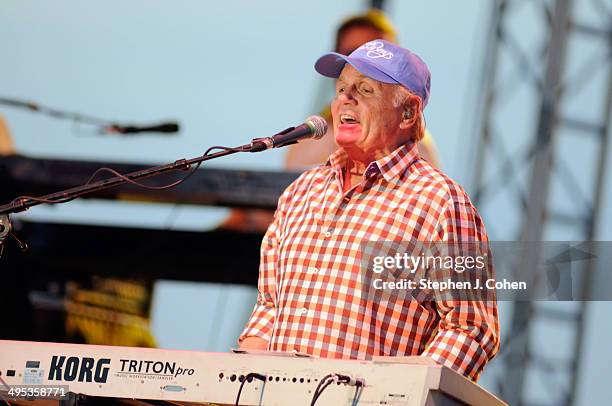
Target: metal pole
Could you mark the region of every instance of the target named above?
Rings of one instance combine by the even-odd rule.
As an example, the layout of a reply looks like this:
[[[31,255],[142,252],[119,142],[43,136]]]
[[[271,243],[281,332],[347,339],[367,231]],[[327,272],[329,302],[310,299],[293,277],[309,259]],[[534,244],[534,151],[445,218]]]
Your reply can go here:
[[[518,279],[533,283],[533,275],[539,261],[545,220],[551,175],[553,167],[554,137],[558,111],[562,70],[565,60],[571,0],[556,0],[551,24],[550,41],[548,51],[547,66],[543,84],[542,95],[536,141],[526,218],[521,238],[524,255],[517,270]],[[509,352],[510,362],[506,369],[506,377],[503,393],[504,398],[510,405],[522,405],[528,353],[529,329],[532,307],[531,302],[517,302],[514,308],[511,330],[518,335],[513,338]]]
[[[472,162],[475,162],[472,190],[474,197],[474,201],[477,207],[481,198],[482,188],[482,177],[484,170],[487,157],[486,151],[491,139],[491,109],[494,107],[492,102],[495,97],[494,86],[495,82],[498,62],[498,45],[502,19],[507,4],[507,0],[496,0],[491,6],[491,20],[487,36],[488,39],[484,59],[484,63],[481,76],[483,79],[481,85],[479,104],[477,107],[479,114],[475,121],[476,125],[474,129],[474,133],[477,137],[475,155],[472,156]]]
[[[611,61],[608,61],[608,90],[606,98],[603,122],[604,124],[600,130],[601,142],[599,150],[598,166],[595,184],[594,202],[593,211],[589,220],[586,234],[587,236],[586,241],[594,241],[597,237],[597,224],[595,220],[599,218],[603,207],[602,202],[605,176],[607,163],[611,113],[612,109],[612,66]],[[594,265],[594,261],[590,261],[588,266],[583,275],[580,308],[577,321],[577,331],[580,332],[585,328],[585,317],[587,313],[592,285],[592,276],[597,270],[593,269]],[[580,361],[584,351],[584,339],[583,334],[578,334],[574,346],[574,356],[575,364],[571,366],[575,369],[570,384],[568,404],[575,404],[579,377],[580,379],[581,365]],[[609,50],[612,50],[612,43],[608,42]]]

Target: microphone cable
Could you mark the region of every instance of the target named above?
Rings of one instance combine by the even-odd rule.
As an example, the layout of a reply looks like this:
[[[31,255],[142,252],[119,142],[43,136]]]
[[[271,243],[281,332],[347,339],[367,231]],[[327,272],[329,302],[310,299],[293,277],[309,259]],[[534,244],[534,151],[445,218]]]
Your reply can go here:
[[[180,179],[169,184],[161,186],[150,186],[131,179],[111,168],[105,167],[100,168],[95,171],[84,185],[90,185],[99,174],[104,172],[108,172],[128,183],[149,190],[165,190],[177,186],[190,178],[200,167],[202,162],[198,162],[191,171]],[[29,200],[41,203],[51,204],[60,203],[65,203],[73,200],[80,196],[78,195],[67,198],[45,199],[31,196],[24,195],[14,198],[9,204],[15,204],[23,200]],[[219,146],[212,146],[202,156],[207,156],[214,150],[218,149],[227,151],[242,152],[249,152],[244,147],[234,148]],[[185,158],[174,162],[177,163],[184,162]]]
[[[315,406],[317,401],[322,394],[331,384],[336,383],[342,383],[354,386],[359,390],[364,387],[364,382],[360,379],[353,379],[349,376],[340,374],[333,373],[327,375],[322,378],[316,388],[312,398],[310,406]],[[358,392],[360,397],[361,392]],[[354,400],[353,404],[356,402]]]
[[[240,398],[245,382],[252,382],[253,379],[257,379],[260,380],[265,383],[266,381],[266,376],[262,374],[251,372],[244,376],[241,382],[237,395],[235,403],[235,406],[239,406],[239,402]]]

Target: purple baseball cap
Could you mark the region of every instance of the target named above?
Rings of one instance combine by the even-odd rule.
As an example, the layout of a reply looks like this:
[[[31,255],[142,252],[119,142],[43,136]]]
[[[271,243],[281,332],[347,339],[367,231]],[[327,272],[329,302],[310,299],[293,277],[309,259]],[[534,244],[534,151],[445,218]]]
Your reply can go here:
[[[431,74],[423,60],[417,55],[406,49],[385,40],[378,39],[366,43],[354,51],[348,56],[333,52],[327,53],[320,57],[315,64],[316,71],[324,76],[338,78],[346,63],[350,64],[362,74],[375,80],[385,83],[402,85],[412,93],[420,97],[425,108],[429,99]]]

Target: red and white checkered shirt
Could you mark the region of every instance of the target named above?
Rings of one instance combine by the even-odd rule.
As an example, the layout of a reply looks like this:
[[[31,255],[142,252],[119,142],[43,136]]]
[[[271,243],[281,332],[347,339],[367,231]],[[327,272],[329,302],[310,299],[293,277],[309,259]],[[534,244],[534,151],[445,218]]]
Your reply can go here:
[[[343,170],[347,157],[343,150],[336,151],[325,165],[304,172],[280,197],[274,221],[268,229],[262,241],[258,299],[250,319],[239,340],[253,336],[267,340],[270,351],[295,351],[321,357],[363,359],[379,356],[425,355],[477,381],[484,366],[497,352],[499,345],[499,327],[496,301],[445,300],[424,302],[409,300],[398,303],[376,302],[364,300],[360,282],[362,244],[371,241],[413,240],[418,241],[487,241],[487,236],[481,219],[463,189],[453,181],[419,157],[416,145],[412,143],[399,148],[389,155],[368,165],[361,183],[343,194]]]

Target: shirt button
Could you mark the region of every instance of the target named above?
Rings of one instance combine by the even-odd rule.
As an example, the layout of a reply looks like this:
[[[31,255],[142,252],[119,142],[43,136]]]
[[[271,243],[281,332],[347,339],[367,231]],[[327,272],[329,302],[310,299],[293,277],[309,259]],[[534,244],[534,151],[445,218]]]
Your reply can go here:
[[[308,309],[306,308],[301,308],[300,311],[301,314],[306,314],[308,311]]]
[[[325,232],[325,237],[328,238],[332,236],[330,235],[332,235],[330,231],[326,231],[328,232]]]
[[[311,271],[313,274],[316,274],[320,271],[316,268],[312,268]]]

